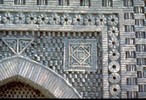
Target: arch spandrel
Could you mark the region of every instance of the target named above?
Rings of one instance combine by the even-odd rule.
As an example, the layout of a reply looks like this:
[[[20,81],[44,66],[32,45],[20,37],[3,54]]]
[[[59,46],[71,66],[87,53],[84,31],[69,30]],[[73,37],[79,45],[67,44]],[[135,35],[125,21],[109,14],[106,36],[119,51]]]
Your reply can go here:
[[[29,59],[18,56],[15,56],[15,57],[4,59],[1,61],[0,62],[0,77],[1,82],[2,82],[7,79],[15,76],[18,76],[14,78],[17,78],[19,80],[24,80],[30,84],[35,85],[39,85],[41,89],[42,88],[46,89],[50,94],[54,95],[55,98],[81,98],[81,97],[78,92],[77,92],[75,88],[74,88],[60,75],[56,73],[52,70],[47,67],[40,64],[36,62]]]

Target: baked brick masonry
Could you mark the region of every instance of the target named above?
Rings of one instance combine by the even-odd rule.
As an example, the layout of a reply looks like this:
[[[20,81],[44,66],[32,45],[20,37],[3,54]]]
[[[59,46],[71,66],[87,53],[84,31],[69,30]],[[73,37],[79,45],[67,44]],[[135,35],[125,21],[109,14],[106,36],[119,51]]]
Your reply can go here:
[[[120,98],[146,98],[146,0],[0,0],[0,98]]]

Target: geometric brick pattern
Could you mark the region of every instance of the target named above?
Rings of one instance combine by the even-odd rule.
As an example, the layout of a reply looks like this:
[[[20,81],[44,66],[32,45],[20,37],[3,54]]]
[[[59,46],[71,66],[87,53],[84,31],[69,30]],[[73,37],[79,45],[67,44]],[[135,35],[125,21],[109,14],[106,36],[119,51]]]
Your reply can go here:
[[[146,98],[146,67],[145,69],[146,61],[146,4],[146,0],[59,0],[63,2],[59,2],[58,0],[39,0],[39,2],[36,0],[18,0],[22,2],[16,2],[17,0],[1,0],[0,3],[0,60],[8,59],[16,55],[14,53],[14,49],[17,49],[17,54],[24,57],[30,59],[48,67],[61,76],[74,87],[83,98]],[[17,48],[18,41],[15,40],[14,39],[25,38],[20,45],[20,50],[24,51],[18,54],[18,50],[19,46]],[[81,43],[73,44],[81,40],[86,40],[86,39],[91,41],[88,43],[84,42]],[[27,45],[28,41],[23,41],[34,37],[34,41]],[[75,40],[66,47],[70,40]],[[5,74],[0,77],[7,77],[7,70]],[[94,64],[90,63],[96,59],[95,67]],[[96,40],[96,44],[91,43],[92,40]],[[95,46],[96,46],[97,51],[93,53]],[[9,38],[11,42],[3,40]],[[0,69],[3,73],[4,70],[5,69]],[[14,43],[11,45],[12,41]],[[63,41],[67,40],[68,42]],[[70,56],[67,58],[65,57]]]
[[[96,62],[97,57],[97,53],[96,46],[97,48],[96,44],[97,45],[96,39],[85,39],[87,40],[81,39],[68,39],[70,40],[65,40],[65,45],[64,43],[65,47],[65,58],[64,62],[65,60],[64,68],[65,66],[64,70],[77,71],[96,71],[97,67],[97,60]],[[68,58],[70,59],[65,59]]]
[[[6,81],[4,80],[11,78],[9,77],[13,77],[18,78],[20,75],[22,81],[25,82],[25,80],[31,84],[33,86],[37,86],[34,84],[37,84],[43,88],[43,89],[47,89],[46,95],[49,91],[49,95],[50,94],[54,96],[52,97],[59,98],[81,98],[81,97],[75,89],[61,76],[50,69],[40,64],[29,59],[24,58],[22,57],[17,56],[7,59],[1,61],[0,66],[0,80],[4,82]],[[49,97],[51,95],[47,96]],[[55,85],[52,85],[53,84]]]
[[[76,88],[76,89],[80,94],[81,95],[86,98],[101,98],[102,84],[102,69],[101,64],[102,58],[101,51],[100,47],[101,49],[101,33],[97,32],[93,32],[88,34],[88,32],[78,32],[74,33],[68,32],[47,32],[39,31],[41,32],[36,31],[32,32],[30,31],[28,36],[28,32],[24,31],[24,32],[19,31],[11,32],[9,30],[7,34],[3,33],[2,32],[1,37],[4,37],[15,38],[14,35],[15,33],[16,37],[26,37],[26,39],[30,37],[34,37],[34,41],[21,53],[21,55],[27,58],[29,58],[43,65],[47,66],[54,71],[59,74],[67,80],[72,86]],[[91,71],[88,69],[86,70],[90,72],[75,70],[74,69],[71,71],[66,71],[63,69],[64,63],[64,38],[69,39],[80,39],[84,38],[82,37],[92,39],[97,41],[98,42],[94,44],[97,45],[97,53],[93,56],[98,56],[97,67],[98,65],[97,69],[92,63],[91,69],[93,70]],[[3,59],[9,57],[14,56],[14,52],[13,54],[9,48],[8,49],[7,47],[3,41],[1,41],[2,45],[3,48],[7,48],[8,50],[9,53],[11,53],[11,55],[4,56],[4,54],[5,53],[1,53],[7,51],[5,49],[0,53],[2,54],[1,58]],[[74,37],[68,37],[72,35],[75,34]],[[93,47],[92,45],[93,50],[95,50],[95,46]],[[99,79],[94,79],[94,77],[96,77]]]
[[[133,0],[125,0],[124,2],[124,6],[125,8],[123,12],[124,12],[124,32],[120,35],[124,35],[124,37],[122,38],[124,41],[121,45],[121,47],[123,51],[121,58],[122,59],[124,59],[120,62],[126,62],[121,65],[122,72],[121,70],[121,73],[122,77],[121,82],[122,90],[122,98],[146,98],[145,92],[143,91],[145,87],[144,88],[145,82],[141,80],[145,80],[144,74],[145,56],[145,28],[144,28],[146,24],[145,21],[146,17],[145,16],[145,4],[146,4],[145,0],[137,0],[139,1]]]

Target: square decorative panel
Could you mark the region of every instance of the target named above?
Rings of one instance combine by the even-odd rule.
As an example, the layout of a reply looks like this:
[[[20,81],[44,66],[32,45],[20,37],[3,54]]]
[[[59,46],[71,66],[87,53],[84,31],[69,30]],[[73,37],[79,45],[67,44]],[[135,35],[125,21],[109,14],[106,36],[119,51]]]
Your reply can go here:
[[[64,69],[70,71],[96,71],[97,65],[97,40],[95,39],[66,39],[65,42],[65,49],[64,56],[65,54],[64,61],[64,65],[65,63]]]

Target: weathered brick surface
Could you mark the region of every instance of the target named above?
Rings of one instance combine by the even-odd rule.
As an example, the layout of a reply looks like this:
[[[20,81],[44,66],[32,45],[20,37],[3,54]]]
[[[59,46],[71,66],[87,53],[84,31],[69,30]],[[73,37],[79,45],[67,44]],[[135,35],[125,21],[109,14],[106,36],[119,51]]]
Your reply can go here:
[[[58,0],[47,0],[47,5],[41,5],[44,0],[37,6],[37,0],[33,0],[25,1],[25,4],[19,2],[15,5],[14,0],[3,0],[0,5],[0,60],[8,59],[17,55],[29,59],[47,67],[60,75],[60,76],[65,78],[66,82],[69,82],[83,98],[141,98],[145,97],[146,87],[145,79],[146,77],[146,67],[145,69],[146,61],[146,47],[145,43],[146,35],[146,27],[145,29],[146,21],[146,0],[84,0],[89,2],[80,2],[80,0],[69,0],[69,5],[63,0],[63,5],[59,5]],[[54,76],[50,77],[48,71],[44,70],[32,63],[26,63],[20,59],[21,64],[14,59],[13,62],[4,64],[0,61],[0,70],[1,74],[0,79],[2,80],[8,78],[9,76],[20,75],[33,81],[51,90],[53,82],[60,83],[60,80],[55,80]],[[62,90],[62,94],[67,97],[74,97],[74,94],[65,94],[66,88],[61,88],[65,85],[60,84],[59,86],[55,85],[54,86],[57,90],[51,91],[59,95],[56,97],[62,97],[61,92],[57,92],[58,89]],[[45,80],[42,79],[44,73],[49,76],[45,76]],[[48,78],[52,83],[46,81]],[[11,64],[13,65],[7,70]]]

